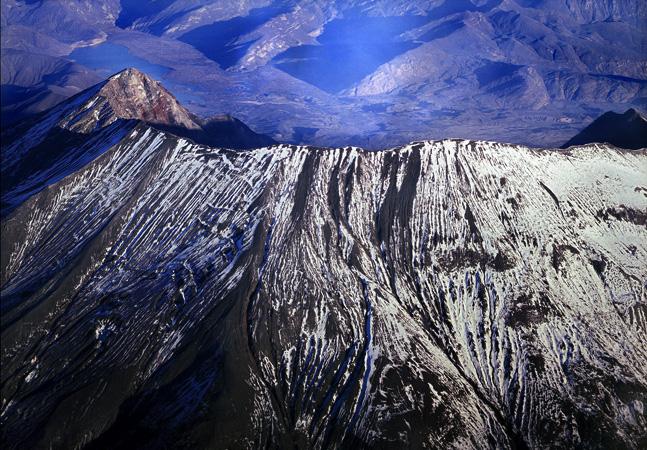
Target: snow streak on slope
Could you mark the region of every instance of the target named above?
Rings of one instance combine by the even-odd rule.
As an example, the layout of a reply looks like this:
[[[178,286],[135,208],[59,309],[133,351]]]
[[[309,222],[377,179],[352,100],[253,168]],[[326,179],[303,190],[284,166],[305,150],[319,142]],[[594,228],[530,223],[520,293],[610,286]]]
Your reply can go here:
[[[133,68],[124,70],[31,120],[20,123],[2,134],[2,216],[6,215],[32,195],[78,170],[101,155],[119,142],[139,124],[146,123],[199,143],[228,148],[253,148],[274,143],[272,139],[255,133],[243,123],[230,116],[220,116],[202,120],[188,112],[161,84]]]
[[[111,448],[127,446],[327,447],[398,446],[421,448],[500,448],[566,446],[638,448],[645,443],[646,359],[647,199],[647,154],[594,145],[562,151],[540,151],[494,143],[459,141],[423,142],[388,151],[366,152],[356,148],[328,149],[280,146],[244,152],[209,149],[140,125],[128,137],[89,165],[28,200],[2,223],[2,440],[11,447],[43,446]]]

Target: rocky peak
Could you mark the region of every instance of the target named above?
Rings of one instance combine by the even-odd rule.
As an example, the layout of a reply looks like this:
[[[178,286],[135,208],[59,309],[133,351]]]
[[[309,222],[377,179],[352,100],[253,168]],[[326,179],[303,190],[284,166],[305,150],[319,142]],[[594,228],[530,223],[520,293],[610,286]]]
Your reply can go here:
[[[128,68],[114,75],[96,87],[96,92],[84,101],[80,107],[65,116],[61,122],[61,127],[77,132],[87,133],[106,126],[120,119],[131,119],[140,120],[153,124],[190,129],[199,129],[198,119],[181,106],[177,99],[158,82],[134,68]]]
[[[187,128],[199,128],[195,120],[189,112],[181,106],[175,97],[158,82],[134,68],[129,68],[111,77],[100,91],[110,102],[116,114],[123,118],[138,119],[153,123],[168,125],[183,126]]]

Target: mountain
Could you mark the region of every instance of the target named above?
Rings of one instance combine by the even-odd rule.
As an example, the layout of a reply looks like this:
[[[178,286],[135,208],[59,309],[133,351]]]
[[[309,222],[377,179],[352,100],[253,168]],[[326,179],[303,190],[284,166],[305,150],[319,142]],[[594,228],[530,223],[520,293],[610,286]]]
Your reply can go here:
[[[30,114],[93,84],[79,79],[81,67],[101,79],[126,67],[136,67],[159,78],[191,112],[205,117],[229,113],[276,141],[323,146],[355,145],[375,149],[399,146],[414,140],[465,137],[547,147],[560,146],[605,111],[647,107],[646,2],[639,0],[415,0],[242,0],[227,3],[208,0],[167,0],[151,2],[107,0],[100,2],[69,0],[33,2],[7,0],[2,7],[2,62],[14,73],[34,71],[33,81],[12,92],[13,97],[28,101]],[[36,64],[41,54],[70,63],[50,80],[47,66]],[[12,77],[5,77],[3,67],[3,91],[11,90]],[[36,101],[37,96],[51,92],[47,102]],[[11,51],[20,51],[24,58],[9,57]],[[10,104],[3,117],[12,117]]]
[[[228,115],[212,117],[204,120],[191,113],[182,106],[175,97],[158,82],[153,80],[145,74],[133,68],[129,68],[112,77],[102,88],[99,94],[109,105],[109,118],[117,117],[121,119],[138,119],[175,133],[181,136],[191,138],[195,142],[216,147],[224,147],[232,149],[243,149],[271,145],[276,142],[268,137],[255,133],[242,122]],[[94,118],[90,118],[90,125],[94,127]],[[104,106],[93,104],[94,109]]]
[[[60,57],[35,54],[19,50],[7,49],[2,52],[2,66],[0,67],[2,83],[1,87],[2,103],[1,117],[3,129],[16,122],[44,111],[87,88],[96,84],[102,80],[94,71]]]
[[[567,142],[562,148],[567,148],[574,145],[579,145],[597,142],[609,143],[621,148],[634,149],[647,148],[647,119],[633,108],[628,110],[623,114],[619,114],[611,111],[604,114]]]
[[[89,92],[55,114],[61,130],[111,130],[114,144],[17,206],[2,222],[1,261],[1,442],[5,448],[643,448],[647,442],[647,372],[645,287],[647,251],[647,153],[594,144],[556,152],[481,141],[450,140],[418,142],[389,150],[370,152],[354,147],[322,148],[281,145],[241,152],[207,147],[132,118],[110,122],[115,104]],[[147,111],[124,108],[134,115],[180,121],[189,120],[171,104],[171,109]]]
[[[93,160],[118,143],[140,123],[146,123],[209,146],[237,149],[258,147],[275,143],[272,139],[255,133],[244,124],[236,119],[228,117],[203,120],[186,110],[171,93],[159,83],[138,70],[129,68],[82,92],[33,119],[29,119],[3,131],[2,164],[2,211],[4,215],[36,192],[74,172]]]
[[[112,77],[105,83],[83,112],[83,117],[75,116],[69,126],[66,122],[65,127],[84,132],[104,126],[118,119],[135,119],[164,126],[173,126],[190,130],[200,128],[197,120],[165,89],[160,84],[138,70],[131,68],[119,73]]]
[[[219,115],[202,120],[198,118],[199,128],[195,129],[187,129],[175,126],[159,126],[159,128],[169,131],[175,134],[189,138],[198,143],[215,147],[222,147],[232,149],[249,149],[272,145],[277,142],[267,136],[257,134],[241,121],[230,115]]]

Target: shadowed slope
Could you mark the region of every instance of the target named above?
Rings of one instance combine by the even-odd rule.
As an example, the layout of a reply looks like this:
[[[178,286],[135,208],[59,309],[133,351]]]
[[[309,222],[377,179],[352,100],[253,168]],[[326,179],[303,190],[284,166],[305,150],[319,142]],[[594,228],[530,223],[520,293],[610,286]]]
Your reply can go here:
[[[630,149],[634,149],[647,148],[647,120],[639,112],[634,109],[629,109],[623,114],[608,112],[604,114],[567,142],[562,148],[565,148],[576,145],[582,145],[592,143],[609,143],[621,148]]]

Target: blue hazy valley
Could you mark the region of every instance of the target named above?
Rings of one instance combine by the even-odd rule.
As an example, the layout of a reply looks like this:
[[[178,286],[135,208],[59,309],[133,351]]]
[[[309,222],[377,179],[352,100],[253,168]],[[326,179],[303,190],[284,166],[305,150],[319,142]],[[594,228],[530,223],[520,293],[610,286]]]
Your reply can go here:
[[[647,102],[646,4],[635,0],[602,2],[541,0],[431,0],[411,2],[373,1],[321,1],[247,0],[231,4],[225,2],[170,0],[150,2],[107,0],[90,4],[81,13],[71,1],[30,2],[11,0],[3,7],[2,113],[6,123],[37,113],[126,67],[136,67],[164,83],[194,113],[202,117],[229,113],[277,141],[331,146],[353,144],[375,149],[428,138],[465,137],[544,146],[559,146],[606,111],[644,110]]]

